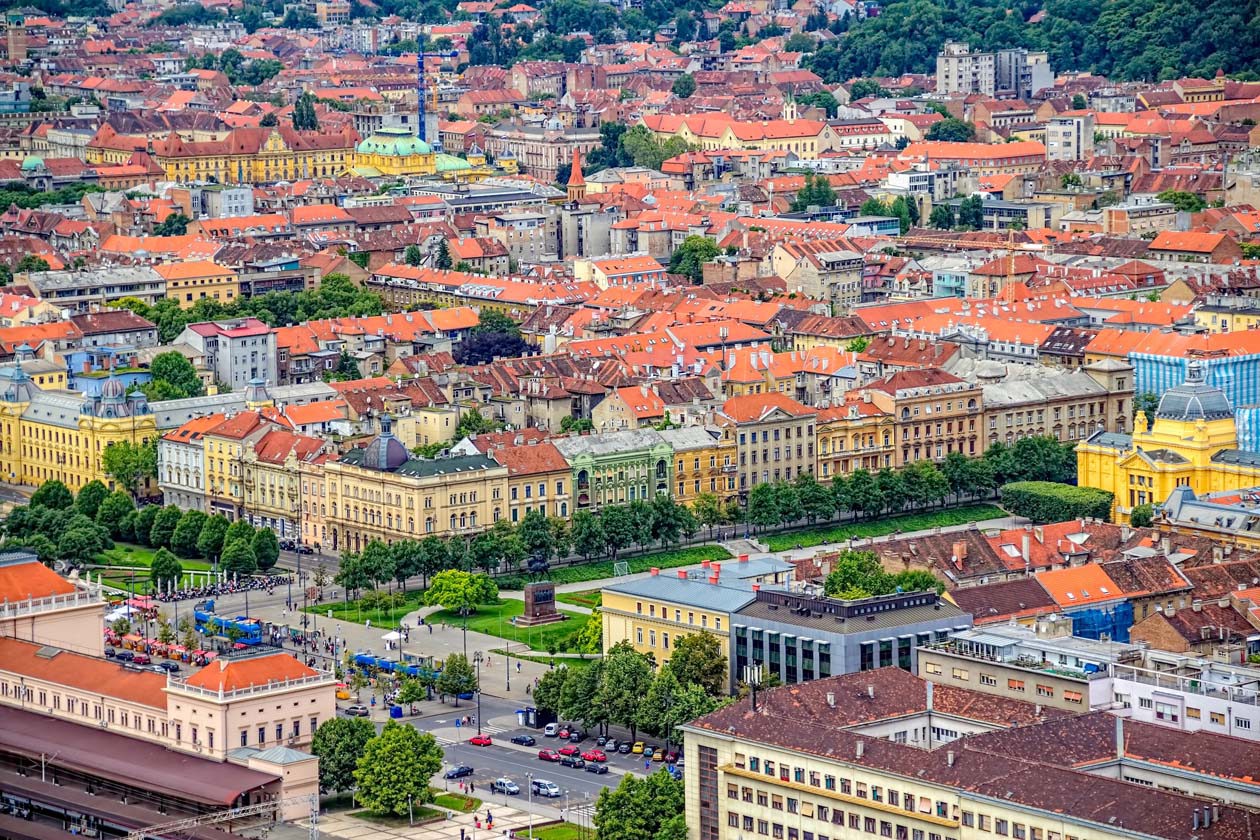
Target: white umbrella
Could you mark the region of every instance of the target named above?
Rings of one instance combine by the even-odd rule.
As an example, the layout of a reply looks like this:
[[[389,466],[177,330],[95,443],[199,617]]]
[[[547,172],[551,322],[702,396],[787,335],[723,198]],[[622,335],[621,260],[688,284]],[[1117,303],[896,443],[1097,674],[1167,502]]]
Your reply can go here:
[[[403,635],[396,631],[392,631],[383,635],[381,638],[386,641],[397,641],[402,639]]]

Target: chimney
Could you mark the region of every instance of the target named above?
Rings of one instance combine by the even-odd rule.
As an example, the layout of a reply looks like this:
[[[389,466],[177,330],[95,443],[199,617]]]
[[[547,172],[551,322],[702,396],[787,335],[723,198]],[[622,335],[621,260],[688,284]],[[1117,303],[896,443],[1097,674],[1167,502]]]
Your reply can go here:
[[[955,763],[956,757],[954,750],[947,750],[947,766],[953,767]]]
[[[1124,718],[1117,716],[1115,719],[1115,750],[1117,760],[1123,760],[1125,753]]]
[[[721,562],[713,562],[710,567],[713,572],[715,577],[720,575],[721,566]]]
[[[829,708],[835,708],[835,694],[832,692],[826,692],[826,701]]]
[[[934,683],[930,681],[925,681],[926,698],[925,707],[927,712],[932,713],[934,706]]]
[[[741,563],[747,563],[749,560],[749,554],[742,554],[738,556],[738,561]]]
[[[708,579],[708,583],[716,585],[718,582],[719,578],[717,574],[711,575]]]
[[[1219,821],[1219,804],[1214,802],[1211,806],[1211,813],[1212,821],[1215,822]]]
[[[857,759],[862,759],[864,755],[864,741],[859,740],[856,745],[856,755]]]
[[[1165,556],[1171,553],[1170,537],[1166,535],[1161,538],[1160,543],[1161,553]]]
[[[1196,807],[1192,809],[1192,829],[1197,831],[1199,827],[1200,819],[1199,809]]]
[[[708,569],[711,565],[712,561],[708,560],[703,560],[701,566],[702,564],[702,568]]]
[[[867,684],[867,693],[869,698],[874,699],[875,695],[875,688],[873,684]]]
[[[1192,603],[1192,610],[1197,613],[1202,611],[1202,602],[1196,599]]]
[[[650,574],[653,576],[658,576],[660,571],[659,567],[652,567],[650,570]]]
[[[1026,532],[1022,537],[1021,555],[1026,569],[1030,566],[1030,537]]]
[[[754,593],[754,594],[759,592],[760,590],[760,584],[753,584],[751,588]]]
[[[677,569],[677,577],[684,580],[688,578],[685,569]]]
[[[1203,827],[1206,828],[1210,826],[1212,821],[1211,811],[1208,805],[1204,805],[1202,809],[1203,816],[1202,823]]]

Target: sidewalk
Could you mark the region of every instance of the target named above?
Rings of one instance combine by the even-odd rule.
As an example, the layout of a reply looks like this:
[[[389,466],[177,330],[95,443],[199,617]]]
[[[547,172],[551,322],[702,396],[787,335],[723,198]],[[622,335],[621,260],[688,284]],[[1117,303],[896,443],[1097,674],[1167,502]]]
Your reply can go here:
[[[412,827],[403,819],[398,826],[378,824],[342,813],[320,816],[319,829],[321,834],[358,840],[455,840],[485,840],[526,835],[531,825],[537,826],[561,820],[560,810],[535,802],[533,819],[526,811],[509,806],[483,802],[481,810],[475,815],[452,812],[448,818]],[[486,827],[487,808],[494,819],[492,831]],[[300,820],[295,824],[305,830],[309,827],[309,820]],[[481,829],[476,828],[476,819],[481,819]]]

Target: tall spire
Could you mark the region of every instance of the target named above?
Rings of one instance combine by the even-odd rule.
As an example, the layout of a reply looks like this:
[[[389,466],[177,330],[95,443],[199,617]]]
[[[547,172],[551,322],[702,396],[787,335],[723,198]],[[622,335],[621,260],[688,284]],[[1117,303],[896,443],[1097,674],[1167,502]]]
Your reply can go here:
[[[570,175],[567,184],[567,197],[569,201],[581,201],[586,195],[586,185],[582,170],[580,151],[574,147]]]

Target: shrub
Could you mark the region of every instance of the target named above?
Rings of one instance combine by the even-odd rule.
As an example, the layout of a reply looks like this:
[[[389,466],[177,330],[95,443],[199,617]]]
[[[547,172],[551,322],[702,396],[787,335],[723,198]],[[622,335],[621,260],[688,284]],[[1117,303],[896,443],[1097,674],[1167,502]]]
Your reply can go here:
[[[1101,489],[1046,482],[1012,482],[1001,487],[1002,505],[1012,514],[1025,517],[1037,523],[1050,523],[1085,517],[1109,521],[1114,497],[1112,493]]]

